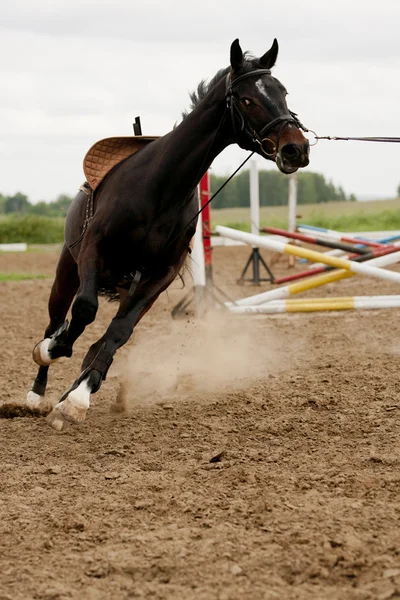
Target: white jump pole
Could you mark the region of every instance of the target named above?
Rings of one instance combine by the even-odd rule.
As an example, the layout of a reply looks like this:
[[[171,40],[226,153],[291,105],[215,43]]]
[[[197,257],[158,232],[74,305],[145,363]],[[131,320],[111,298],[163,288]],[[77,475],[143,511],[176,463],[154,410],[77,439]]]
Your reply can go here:
[[[272,240],[264,236],[258,236],[237,230],[221,226],[217,226],[216,231],[221,235],[228,238],[243,241],[251,245],[256,244],[260,247],[268,249],[273,251],[306,258],[315,262],[321,262],[340,269],[345,269],[354,273],[359,273],[370,276],[400,283],[400,273],[389,271],[372,266],[369,260],[369,264],[361,263],[330,256],[326,256],[322,253]],[[400,253],[395,253],[387,256],[393,256]]]
[[[255,160],[250,160],[250,206],[251,228],[251,233],[255,235],[259,235],[260,229],[260,221],[259,198],[259,177],[257,163]]]
[[[191,268],[195,290],[206,286],[205,259],[203,241],[203,228],[202,213],[200,213],[197,224],[191,256],[192,259],[191,264]],[[200,202],[199,207],[200,209]]]
[[[256,295],[238,300],[234,303],[226,303],[227,307],[236,306],[248,306],[257,305],[276,300],[288,298],[299,293],[346,278],[356,275],[344,269],[343,269],[322,274],[300,282],[278,288]],[[382,267],[390,265],[400,261],[400,251],[372,259],[368,262],[377,267]]]
[[[193,239],[190,265],[194,284],[192,289],[176,304],[172,310],[172,317],[177,318],[185,313],[193,302],[196,315],[200,315],[205,311],[206,285],[205,258],[205,254],[203,245],[202,222],[202,214],[200,213],[198,220],[195,234]],[[197,197],[199,198],[199,193]]]
[[[289,176],[288,191],[288,232],[296,232],[297,216],[297,184],[298,186],[297,171]],[[294,256],[290,256],[289,261],[289,267],[294,267],[295,261]]]
[[[9,244],[0,244],[0,251],[5,252],[15,252],[26,251],[27,249],[27,244],[25,243],[11,243]]]
[[[298,187],[297,171],[289,176],[288,206],[288,232],[296,232],[297,208],[297,185]]]
[[[317,298],[297,300],[280,300],[269,302],[265,304],[253,306],[231,306],[230,311],[236,314],[271,314],[297,312],[310,312],[333,311],[370,309],[396,308],[400,307],[400,295],[394,295],[392,296],[360,296],[337,298]]]

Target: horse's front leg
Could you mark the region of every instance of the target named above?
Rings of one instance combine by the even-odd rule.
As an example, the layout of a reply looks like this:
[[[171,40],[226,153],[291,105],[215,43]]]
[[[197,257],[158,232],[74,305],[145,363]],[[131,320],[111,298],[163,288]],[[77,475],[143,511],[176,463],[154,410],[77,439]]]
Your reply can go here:
[[[151,279],[140,285],[133,296],[127,298],[125,302],[121,305],[116,315],[111,322],[104,336],[90,348],[83,362],[83,372],[61,399],[47,418],[48,422],[55,429],[61,432],[68,423],[78,423],[84,420],[90,404],[90,395],[98,391],[106,376],[113,359],[115,352],[127,342],[131,336],[135,326],[156,300],[160,293],[166,289],[174,279],[177,273],[176,268],[170,267],[164,272],[163,276]]]

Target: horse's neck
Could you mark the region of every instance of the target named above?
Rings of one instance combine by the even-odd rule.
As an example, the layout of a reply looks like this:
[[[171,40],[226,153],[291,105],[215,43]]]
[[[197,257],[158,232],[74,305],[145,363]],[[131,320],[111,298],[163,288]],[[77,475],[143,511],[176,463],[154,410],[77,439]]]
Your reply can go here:
[[[178,186],[193,189],[210,166],[214,159],[230,144],[234,141],[231,134],[231,130],[225,102],[224,83],[220,82],[215,87],[193,110],[166,138],[168,157],[173,158],[174,168],[174,177]]]

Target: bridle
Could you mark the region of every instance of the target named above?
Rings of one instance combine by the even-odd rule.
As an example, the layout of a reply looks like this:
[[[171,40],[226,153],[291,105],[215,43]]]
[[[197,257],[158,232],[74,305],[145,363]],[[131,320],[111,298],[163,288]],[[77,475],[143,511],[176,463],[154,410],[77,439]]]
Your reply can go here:
[[[306,132],[309,130],[303,126],[296,114],[291,111],[287,114],[277,117],[269,122],[258,132],[249,124],[241,109],[240,102],[233,89],[235,85],[244,79],[252,76],[267,75],[271,75],[270,69],[255,69],[237,77],[232,82],[231,73],[228,73],[226,79],[226,104],[230,111],[232,124],[237,144],[241,147],[240,138],[243,134],[250,138],[253,143],[257,143],[264,155],[271,157],[276,153],[279,146],[279,140],[283,130],[288,124],[292,124]],[[269,137],[266,137],[266,133],[275,128],[280,125],[278,132],[276,145]],[[267,152],[263,146],[264,142],[271,142],[273,149],[272,153]]]

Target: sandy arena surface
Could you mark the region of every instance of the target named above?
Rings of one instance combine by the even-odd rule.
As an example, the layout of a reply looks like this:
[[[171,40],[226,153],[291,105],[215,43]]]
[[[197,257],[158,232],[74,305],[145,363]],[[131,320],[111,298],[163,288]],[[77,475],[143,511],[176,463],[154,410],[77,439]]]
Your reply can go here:
[[[400,451],[399,310],[242,317],[219,314],[199,323],[189,317],[173,322],[169,312],[185,291],[176,281],[139,325],[130,342],[120,350],[84,424],[57,435],[41,417],[0,419],[0,600],[114,600],[136,598],[195,600],[383,600],[400,597]],[[58,253],[0,254],[0,271],[49,274],[50,279],[0,283],[1,403],[9,403],[25,397],[36,371],[30,352],[47,324],[46,304]],[[117,307],[102,300],[97,320],[76,343],[74,356],[50,368],[48,396],[54,403],[79,374],[80,363],[90,344],[101,336]],[[235,284],[250,250],[246,248],[219,248],[214,251],[216,284],[235,299],[260,290]],[[394,283],[355,277],[311,294],[325,296],[399,293]],[[112,412],[121,380],[127,388],[127,412]],[[277,274],[287,273],[287,259],[281,259],[272,267]]]

